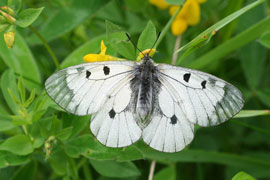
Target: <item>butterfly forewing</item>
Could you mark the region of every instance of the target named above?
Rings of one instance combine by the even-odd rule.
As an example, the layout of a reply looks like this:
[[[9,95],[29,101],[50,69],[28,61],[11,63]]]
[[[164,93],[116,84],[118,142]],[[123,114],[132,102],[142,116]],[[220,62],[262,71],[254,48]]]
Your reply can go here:
[[[159,64],[158,66],[160,73],[160,78],[162,85],[167,87],[172,93],[173,99],[178,102],[183,110],[187,117],[190,122],[195,123],[201,126],[205,126],[216,125],[221,123],[232,117],[240,111],[244,103],[241,92],[237,88],[230,84],[212,75],[198,71],[164,64]]]
[[[130,77],[134,68],[135,63],[131,61],[115,61],[111,62],[88,63],[70,67],[57,72],[48,78],[45,84],[46,89],[50,97],[58,104],[64,109],[69,112],[78,115],[87,115],[92,113],[97,112],[111,94],[116,90],[122,87],[122,84],[130,81]]]

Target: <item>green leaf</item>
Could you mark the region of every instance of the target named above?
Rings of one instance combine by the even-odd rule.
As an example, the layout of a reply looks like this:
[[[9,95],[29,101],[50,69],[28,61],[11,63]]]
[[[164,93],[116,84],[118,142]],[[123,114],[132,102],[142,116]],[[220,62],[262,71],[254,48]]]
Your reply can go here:
[[[264,104],[268,107],[270,107],[270,89],[263,89],[261,90],[256,92],[258,97],[263,104]]]
[[[17,86],[20,94],[21,102],[23,105],[25,102],[25,95],[26,97],[25,91],[25,87],[24,86],[22,77],[20,77],[18,78],[18,82]]]
[[[174,153],[164,153],[157,151],[154,150],[144,144],[140,144],[138,143],[139,148],[143,154],[145,158],[150,159],[152,159],[166,163],[173,162],[195,162],[200,163],[198,162],[209,163],[214,163],[235,167],[239,169],[258,169],[268,173],[270,175],[269,169],[270,167],[270,163],[268,160],[256,158],[248,156],[241,155],[222,152],[209,151],[201,150],[184,150],[180,152]]]
[[[113,160],[117,159],[119,161],[129,161],[133,160],[142,159],[143,157],[141,153],[136,147],[132,146],[130,146],[126,148],[109,148],[101,144],[91,136],[89,135],[84,135],[72,139],[66,143],[65,150],[66,152],[69,156],[74,158],[79,156],[82,155],[89,158],[99,160]]]
[[[126,32],[123,30],[118,26],[112,23],[113,22],[106,21],[106,29],[107,39],[114,50],[125,58],[132,60],[135,60],[136,58],[134,46],[132,44],[128,39],[126,35]]]
[[[11,152],[18,155],[25,155],[29,154],[33,152],[33,148],[32,144],[30,140],[27,136],[23,135],[15,135],[17,136],[13,136],[4,141],[1,145],[0,143],[0,150],[5,150],[9,152]]]
[[[70,54],[69,55],[67,58],[65,58],[61,64],[61,68],[65,68],[71,66],[79,64],[84,63],[83,58],[86,54],[88,54],[92,53],[96,54],[100,52],[100,48],[101,40],[107,40],[106,35],[101,35],[99,36],[94,38],[90,40],[81,46],[79,47]]]
[[[268,32],[264,34],[260,37],[259,42],[264,46],[269,49],[270,49],[270,32]]]
[[[244,172],[240,172],[236,174],[232,179],[233,180],[257,180],[255,178]]]
[[[13,128],[16,127],[12,122],[12,120],[9,116],[5,115],[1,115],[0,113],[0,132],[3,131],[5,131]]]
[[[153,21],[149,21],[143,32],[141,34],[138,41],[137,46],[142,52],[143,50],[152,48],[157,37],[156,36],[156,29],[153,23],[151,22]],[[137,51],[136,55],[137,54],[139,53],[137,49]]]
[[[254,43],[250,43],[244,47],[240,49],[240,57],[242,68],[244,72],[245,78],[246,78],[249,85],[252,89],[256,89],[263,79],[263,75],[264,71],[263,71],[266,65],[266,57],[267,53],[266,49],[256,42],[252,42]]]
[[[23,180],[21,179],[30,180],[34,180],[36,179],[37,167],[37,163],[33,161],[32,161],[27,164],[23,166],[22,166],[17,170],[12,178],[12,180]]]
[[[24,105],[26,108],[32,103],[35,97],[35,90],[34,88],[31,92],[29,97],[26,101]]]
[[[165,0],[168,4],[175,5],[183,5],[184,4],[186,0]]]
[[[29,161],[29,157],[27,156],[19,156],[9,152],[4,151],[0,151],[0,168],[4,168],[10,166],[15,166],[27,163]]]
[[[250,117],[259,116],[266,115],[270,115],[270,110],[243,110],[239,112],[234,118],[243,118]]]
[[[171,166],[167,167],[161,170],[157,173],[155,175],[153,179],[154,180],[165,180],[163,179],[170,180],[175,180],[176,178],[176,170],[174,166]]]
[[[24,79],[25,87],[31,90],[36,88],[36,92],[40,93],[41,91],[41,80],[38,67],[37,66],[36,62],[29,48],[24,40],[17,31],[16,34],[16,39],[13,48],[7,48],[5,44],[4,45],[3,35],[4,34],[0,33],[0,56],[4,61],[7,66],[13,70],[16,74],[20,75]]]
[[[200,69],[208,67],[212,67],[209,65],[227,55],[233,51],[236,50],[261,36],[269,27],[270,29],[270,17],[267,17],[239,34],[233,38],[225,42],[207,53],[200,57],[195,61],[187,65],[190,67],[196,69]]]
[[[18,98],[19,100],[19,94],[16,83],[16,78],[13,71],[11,70],[7,70],[2,74],[1,79],[1,87],[2,93],[6,102],[13,113],[16,114],[18,113],[17,110],[19,108],[17,103],[16,105],[16,101],[15,103],[12,97],[11,97],[8,89],[10,89],[10,90],[17,100]]]
[[[43,11],[44,7],[40,7],[42,8],[32,8],[26,9],[20,12],[16,21],[16,25],[17,25],[24,28],[30,25],[38,18],[42,11]]]
[[[177,11],[175,13],[170,19],[162,30],[158,40],[157,41],[154,47],[156,50],[158,46],[164,38],[169,30],[170,30],[171,26],[172,23],[181,9],[180,6]]]
[[[65,128],[59,131],[56,135],[56,137],[60,139],[61,141],[65,141],[66,140],[70,137],[72,133],[73,127],[69,127]]]
[[[6,30],[9,26],[9,24],[0,24],[0,33]]]
[[[264,2],[264,0],[258,0],[244,7],[228,16],[221,20],[216,23],[207,29],[196,37],[191,41],[176,51],[177,52],[192,48],[192,49],[196,46],[198,46],[205,41],[209,40],[210,39],[204,37],[211,37],[213,32],[215,32],[219,30],[229,23],[250,10],[255,7]]]
[[[103,176],[110,177],[116,177],[121,178],[128,177],[139,176],[140,174],[140,172],[136,166],[131,162],[124,162],[108,161],[90,160],[90,162],[93,167],[97,172]]]
[[[52,168],[55,173],[56,174],[62,176],[66,174],[67,172],[68,157],[65,154],[59,146],[58,146],[54,148],[54,150],[51,155],[48,161],[49,161]]]
[[[80,0],[79,2],[77,1],[72,1],[72,3],[67,7],[59,8],[59,10],[55,13],[48,11],[48,14],[43,13],[48,17],[50,17],[48,19],[42,26],[39,30],[40,34],[48,41],[50,41],[57,38],[66,33],[69,32],[91,16],[93,15],[109,1],[105,0],[101,0],[97,1],[93,0]],[[31,43],[36,44],[40,44],[41,42],[34,34],[29,40]]]

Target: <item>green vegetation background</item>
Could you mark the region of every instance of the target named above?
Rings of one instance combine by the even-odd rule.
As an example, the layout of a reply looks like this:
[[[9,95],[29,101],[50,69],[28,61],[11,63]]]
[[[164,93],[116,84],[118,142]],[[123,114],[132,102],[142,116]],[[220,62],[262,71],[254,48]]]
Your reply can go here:
[[[127,31],[135,42],[139,39],[139,48],[145,49],[151,46],[156,36],[154,32],[162,32],[161,39],[157,48],[158,52],[154,57],[156,62],[171,63],[172,56],[176,37],[171,34],[169,27],[170,17],[167,11],[158,9],[144,0],[64,0],[44,1],[24,0],[21,5],[21,9],[45,7],[37,10],[37,18],[32,25],[28,27],[29,18],[17,24],[14,48],[7,49],[1,32],[0,37],[0,148],[0,179],[97,179],[101,180],[112,179],[148,179],[150,165],[153,160],[157,161],[154,177],[155,180],[164,179],[233,179],[270,179],[270,120],[269,116],[270,102],[270,34],[269,1],[235,0],[210,0],[201,5],[201,21],[197,26],[191,27],[184,33],[181,44],[185,47],[179,54],[178,64],[185,67],[189,67],[211,73],[237,86],[243,93],[246,103],[244,109],[254,111],[243,111],[235,118],[219,126],[204,128],[197,127],[194,140],[186,149],[180,152],[171,154],[158,152],[150,148],[141,141],[129,147],[121,149],[112,149],[99,144],[92,135],[89,129],[89,122],[90,116],[80,117],[66,113],[51,101],[44,90],[44,82],[57,68],[58,64],[62,68],[77,64],[83,63],[82,57],[88,53],[99,53],[101,40],[104,40],[110,55],[132,59],[137,59],[134,48],[123,34]],[[246,13],[243,8],[253,3],[258,3],[249,8]],[[214,24],[213,28],[199,36],[198,35]],[[0,2],[0,6],[8,5],[6,0]],[[212,30],[218,30],[215,36],[211,35]],[[16,17],[24,19],[18,11]],[[140,39],[142,31],[146,39]],[[238,10],[239,14],[228,16]],[[203,40],[204,35],[208,36]]]

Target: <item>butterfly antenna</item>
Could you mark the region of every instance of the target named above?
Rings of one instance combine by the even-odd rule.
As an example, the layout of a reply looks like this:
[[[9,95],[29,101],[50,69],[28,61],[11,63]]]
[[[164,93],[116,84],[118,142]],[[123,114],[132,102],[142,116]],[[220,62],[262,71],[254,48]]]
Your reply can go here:
[[[133,44],[134,47],[138,50],[145,56],[145,55],[136,45],[131,39],[131,38],[127,32],[126,35],[127,36],[129,41]]]
[[[161,32],[159,32],[155,41],[149,52],[150,53],[152,49],[153,49],[157,42],[160,36]]]

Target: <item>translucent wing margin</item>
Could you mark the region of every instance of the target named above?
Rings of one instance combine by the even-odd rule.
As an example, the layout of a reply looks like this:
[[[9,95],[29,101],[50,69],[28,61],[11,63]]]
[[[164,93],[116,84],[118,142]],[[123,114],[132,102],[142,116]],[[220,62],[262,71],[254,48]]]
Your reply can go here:
[[[241,92],[237,88],[221,79],[209,74],[202,72],[185,68],[178,67],[164,64],[157,65],[160,72],[159,80],[161,81],[162,85],[166,87],[169,91],[175,101],[177,102],[189,121],[193,123],[197,124],[201,126],[210,126],[219,124],[229,119],[239,112],[243,108],[244,102]]]
[[[59,71],[50,76],[45,83],[45,87],[48,94],[54,101],[64,109],[69,112],[78,115],[86,115],[91,114],[97,112],[107,99],[113,93],[123,86],[127,82],[132,78],[132,76],[136,62],[128,61],[105,61],[107,62],[88,63],[82,64],[75,66],[70,67]]]

